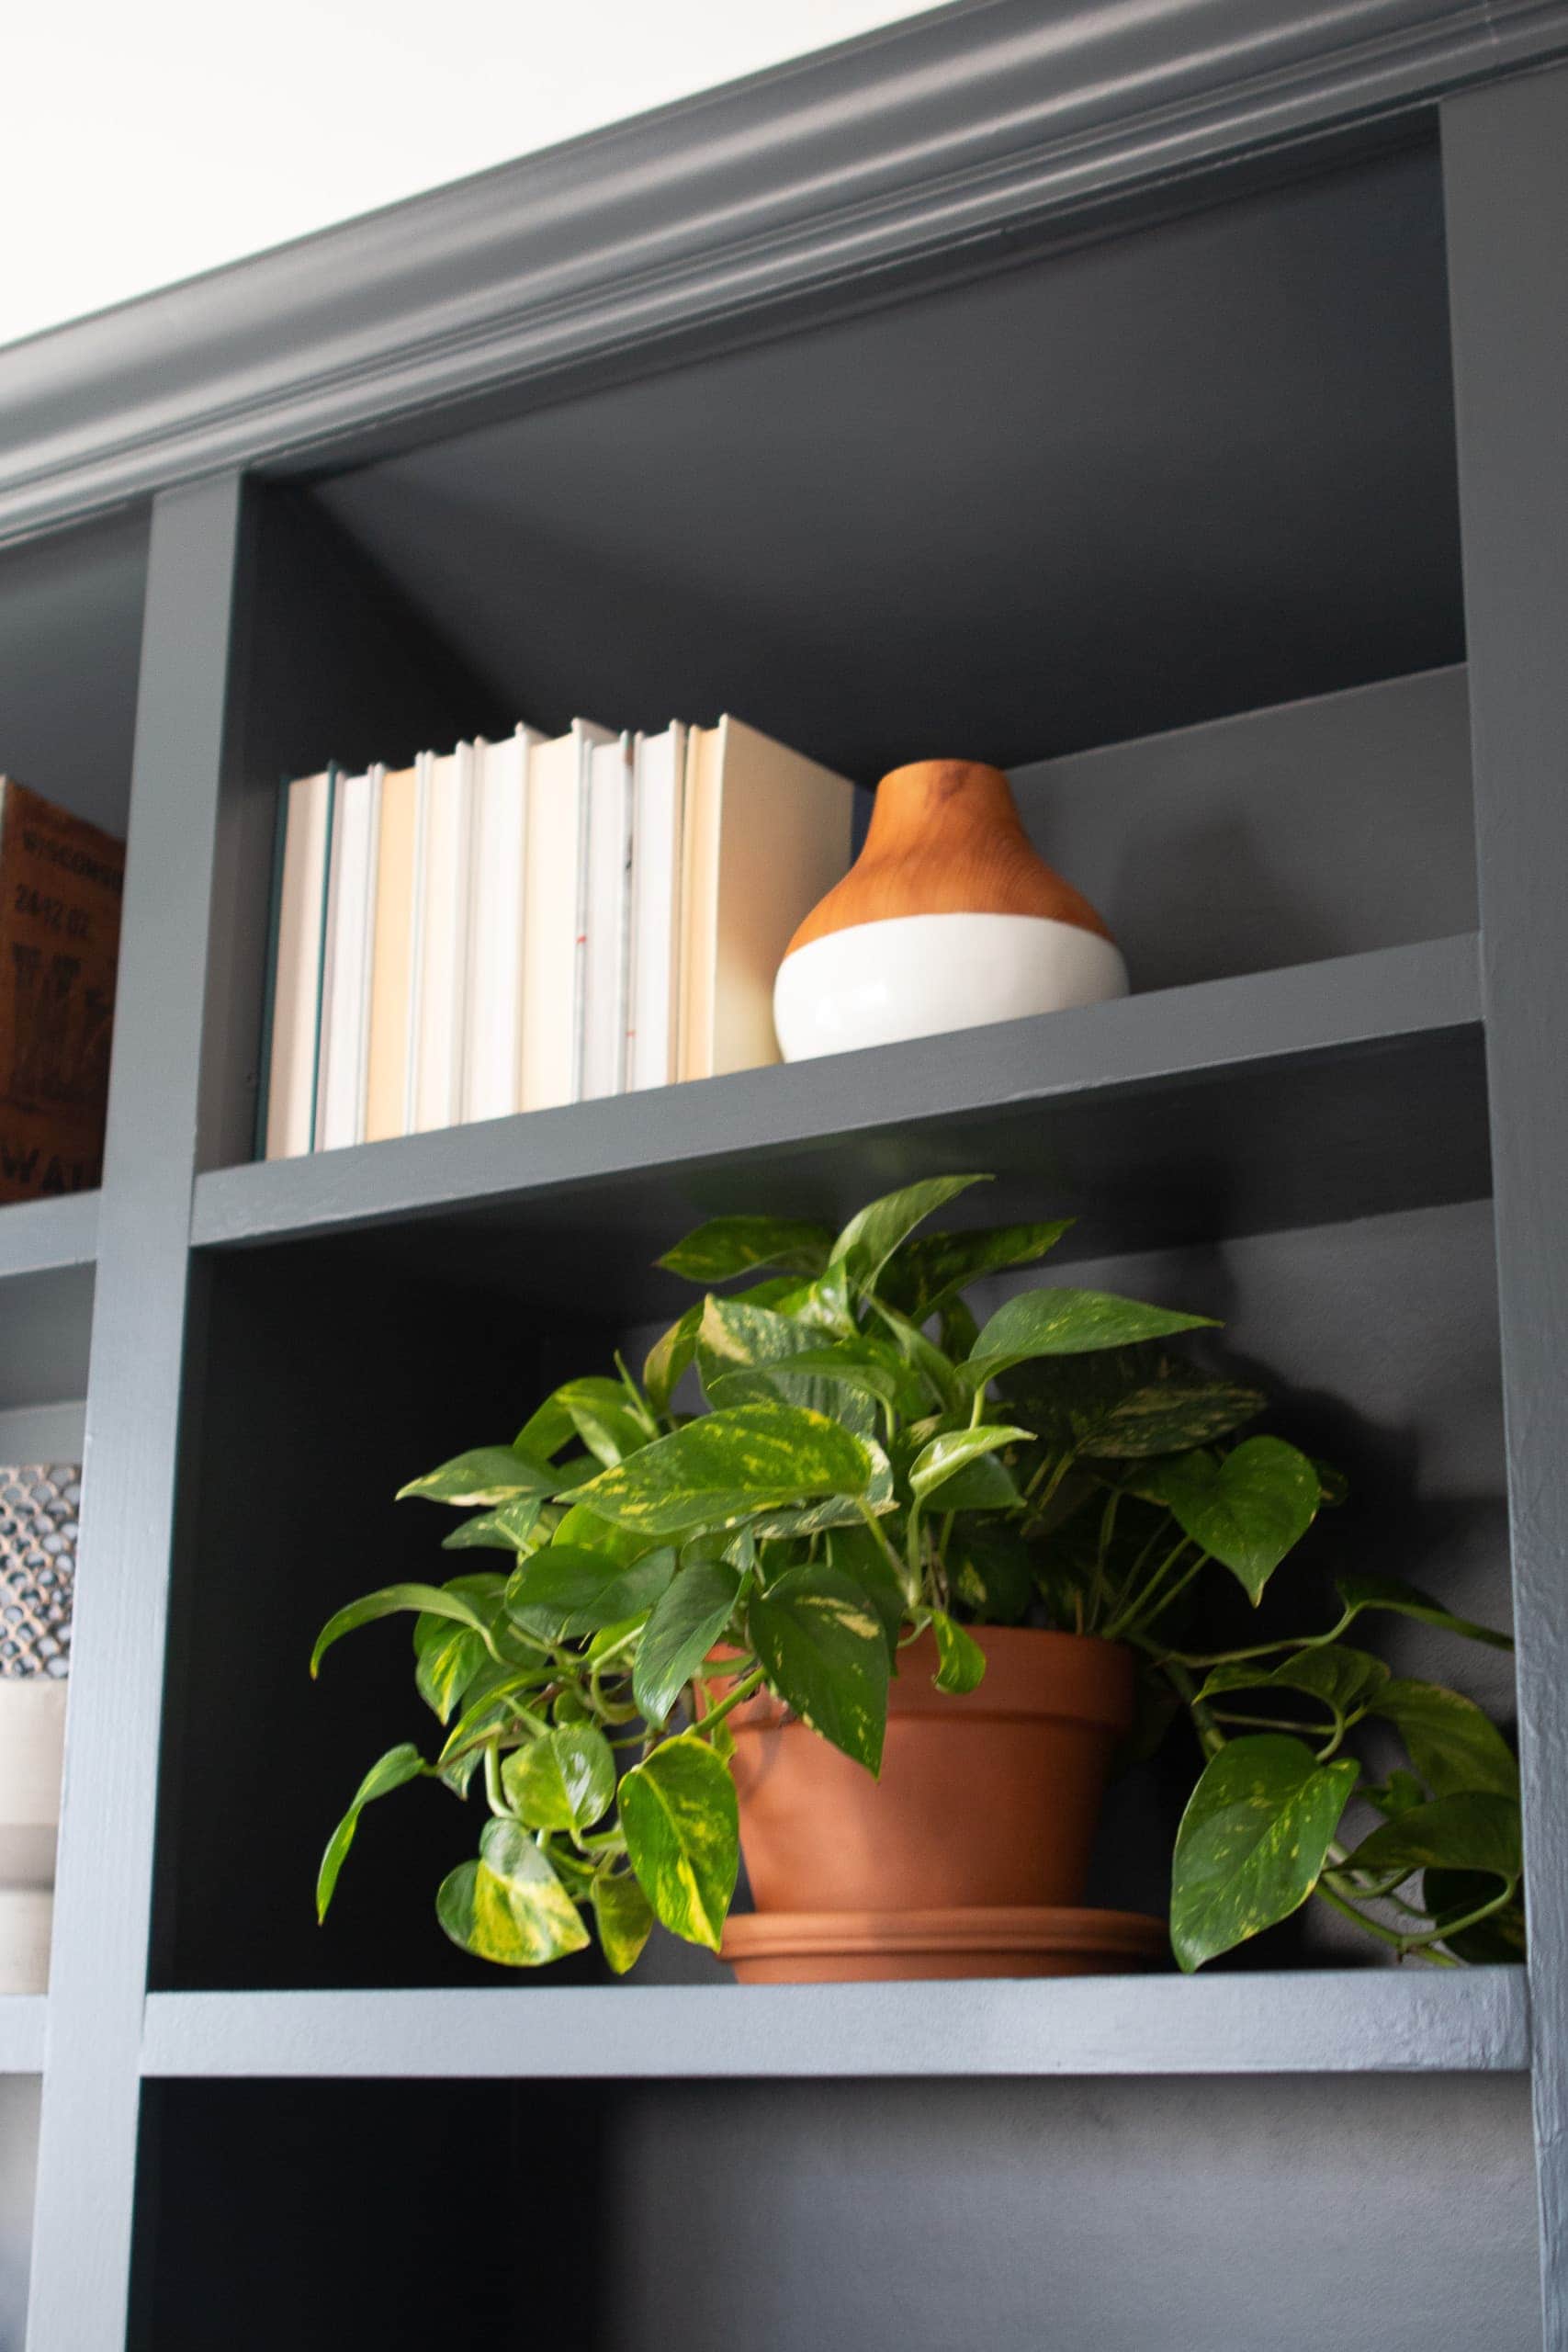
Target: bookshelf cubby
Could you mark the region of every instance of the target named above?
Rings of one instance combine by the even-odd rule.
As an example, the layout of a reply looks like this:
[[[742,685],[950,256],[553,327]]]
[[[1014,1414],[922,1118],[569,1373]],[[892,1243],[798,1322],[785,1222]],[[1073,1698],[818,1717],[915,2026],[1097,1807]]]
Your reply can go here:
[[[54,1965],[47,2000],[0,2003],[0,2166],[17,2177],[42,2074],[28,2352],[176,2352],[208,2343],[401,2343],[550,2319],[563,2342],[947,2346],[1315,2346],[1327,2322],[1348,2352],[1537,2352],[1563,2341],[1568,2012],[1562,1549],[1568,1539],[1567,1310],[1557,1217],[1568,996],[1561,745],[1568,737],[1568,365],[1559,260],[1568,232],[1568,7],[1402,10],[1397,39],[1305,0],[1269,0],[1253,34],[1203,0],[1148,18],[960,6],[0,355],[0,764],[131,838],[103,1192],[0,1212],[0,1429],[85,1399],[87,1472]],[[1393,1568],[1518,1636],[1515,1660],[1465,1657],[1477,1694],[1520,1728],[1532,1930],[1529,1969],[1397,1969],[1306,1917],[1199,1979],[737,1989],[717,1964],[665,1945],[626,1984],[592,1964],[502,1982],[444,1942],[430,1898],[468,1824],[434,1789],[370,1811],[326,1932],[310,1905],[319,1843],[366,1762],[422,1723],[395,1626],[305,1669],[315,1628],[350,1593],[438,1566],[442,1515],[390,1500],[402,1479],[463,1444],[509,1433],[542,1385],[647,1339],[685,1296],[650,1260],[704,1215],[761,1206],[832,1216],[914,1175],[996,1169],[987,1216],[1072,1214],[1078,1276],[1223,1314],[1227,1350],[1277,1394],[1276,1423],[1348,1471],[1352,1498],[1313,1534],[1318,1562]],[[900,757],[957,752],[1007,763],[1034,834],[1121,932],[1139,994],[1081,1012],[268,1165],[253,1159],[275,794],[280,776],[582,714],[646,729],[731,709],[866,786]],[[1104,1897],[1156,1905],[1176,1785],[1156,1767],[1116,1788],[1099,1867]],[[1405,1671],[1450,1670],[1438,1635],[1395,1632]]]

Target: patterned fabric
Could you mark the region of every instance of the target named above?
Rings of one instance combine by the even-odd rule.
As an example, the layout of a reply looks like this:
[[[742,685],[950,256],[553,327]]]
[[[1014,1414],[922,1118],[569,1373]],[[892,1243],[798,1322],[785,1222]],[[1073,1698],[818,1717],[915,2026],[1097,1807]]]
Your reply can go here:
[[[0,1469],[0,1677],[64,1676],[68,1673],[80,1497],[80,1465],[36,1464]]]

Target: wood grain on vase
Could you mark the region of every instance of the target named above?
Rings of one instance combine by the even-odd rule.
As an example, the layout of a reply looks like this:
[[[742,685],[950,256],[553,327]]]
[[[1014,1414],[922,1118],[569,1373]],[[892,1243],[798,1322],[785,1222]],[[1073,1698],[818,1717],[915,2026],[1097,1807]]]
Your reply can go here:
[[[933,759],[899,767],[881,779],[864,846],[848,874],[824,897],[796,930],[789,944],[790,955],[816,939],[864,923],[918,914],[979,912],[1049,918],[1111,938],[1109,927],[1089,900],[1042,860],[1026,836],[1004,772],[981,763]]]

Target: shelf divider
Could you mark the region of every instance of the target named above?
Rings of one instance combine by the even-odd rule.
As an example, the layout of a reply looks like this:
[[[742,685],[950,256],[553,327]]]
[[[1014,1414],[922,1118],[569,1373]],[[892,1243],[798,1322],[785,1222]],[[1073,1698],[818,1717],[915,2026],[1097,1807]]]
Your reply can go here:
[[[47,2025],[47,1996],[43,1995],[0,1994],[0,2075],[34,2075],[42,2074]]]

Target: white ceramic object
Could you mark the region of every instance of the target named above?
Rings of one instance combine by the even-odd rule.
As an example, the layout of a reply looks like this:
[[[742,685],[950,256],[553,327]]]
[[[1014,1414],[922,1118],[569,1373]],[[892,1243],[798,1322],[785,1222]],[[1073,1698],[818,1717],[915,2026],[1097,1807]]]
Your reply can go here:
[[[780,967],[774,988],[774,1021],[782,1055],[787,1062],[1096,1002],[1127,994],[1130,982],[1121,951],[1100,933],[1055,918],[1005,913],[950,912],[890,917],[829,933],[791,952]]]
[[[60,1808],[68,1684],[64,1678],[0,1677],[0,1992],[37,1993],[47,1990],[56,1845]]]

